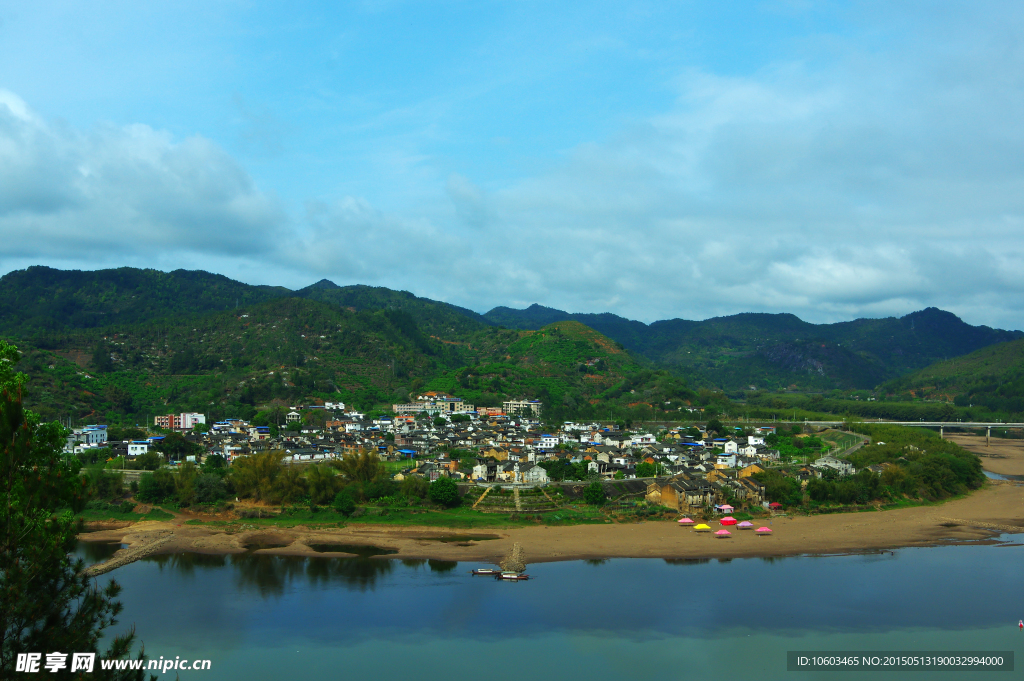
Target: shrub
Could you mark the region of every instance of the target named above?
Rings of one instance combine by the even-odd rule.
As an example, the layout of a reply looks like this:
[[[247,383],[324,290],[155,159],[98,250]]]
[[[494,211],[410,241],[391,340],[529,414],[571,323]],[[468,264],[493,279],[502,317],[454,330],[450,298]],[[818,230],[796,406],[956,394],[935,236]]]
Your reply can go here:
[[[583,497],[586,503],[597,506],[603,505],[606,499],[606,495],[601,483],[597,481],[593,481],[584,489]]]
[[[140,479],[138,492],[136,498],[143,502],[158,503],[175,496],[176,489],[174,477],[170,472],[164,469],[160,469],[151,473],[143,474]]]
[[[379,479],[369,483],[364,486],[364,493],[367,498],[372,500],[393,495],[397,492],[398,488],[397,484],[390,480],[386,479]]]
[[[426,497],[429,491],[430,483],[424,478],[413,476],[408,476],[402,482],[400,488],[401,494],[411,499],[422,499]]]
[[[355,510],[356,506],[352,497],[347,491],[343,490],[334,497],[332,504],[334,510],[346,516],[350,516]]]
[[[204,473],[197,477],[194,484],[194,489],[196,501],[200,503],[210,503],[218,501],[226,497],[227,493],[223,479],[220,475],[213,473]]]
[[[447,507],[453,507],[458,505],[460,501],[457,484],[448,477],[441,477],[429,485],[429,496],[432,501]]]

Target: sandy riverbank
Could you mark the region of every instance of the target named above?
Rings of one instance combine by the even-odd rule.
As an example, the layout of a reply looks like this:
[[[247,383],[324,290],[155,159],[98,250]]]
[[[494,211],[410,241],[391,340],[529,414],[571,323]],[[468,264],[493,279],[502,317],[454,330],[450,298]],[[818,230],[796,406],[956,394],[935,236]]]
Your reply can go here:
[[[984,468],[990,472],[1002,475],[1024,475],[1024,440],[1010,440],[991,437],[990,446],[986,446],[984,436],[951,434],[946,436],[947,439],[977,454],[981,459]]]
[[[433,527],[397,527],[359,524],[337,529],[255,529],[229,534],[218,528],[180,524],[181,520],[139,523],[128,528],[103,530],[81,537],[88,541],[122,541],[135,550],[173,531],[173,538],[159,548],[162,552],[191,551],[210,553],[242,553],[247,544],[279,545],[258,552],[276,554],[338,556],[351,554],[315,552],[309,544],[372,545],[396,551],[390,558],[419,558],[494,563],[501,559],[515,541],[524,546],[528,562],[621,557],[680,558],[771,556],[864,552],[965,541],[994,541],[1000,533],[1018,528],[1024,534],[1024,486],[1014,482],[994,482],[967,497],[938,505],[879,512],[851,513],[803,517],[777,517],[763,522],[774,530],[770,538],[731,528],[732,538],[720,539],[677,526],[675,522],[655,522],[557,527],[540,526],[488,531],[446,530]],[[1000,474],[1024,474],[1024,443],[1000,442],[998,455],[982,457],[984,468]],[[985,438],[959,438],[955,441],[981,455]],[[455,541],[443,542],[438,539],[447,535],[459,535]]]

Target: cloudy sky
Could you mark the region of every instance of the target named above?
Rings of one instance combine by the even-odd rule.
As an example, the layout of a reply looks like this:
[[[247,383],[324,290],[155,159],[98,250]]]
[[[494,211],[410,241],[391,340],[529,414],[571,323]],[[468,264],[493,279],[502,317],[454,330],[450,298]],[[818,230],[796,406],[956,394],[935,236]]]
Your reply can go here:
[[[35,264],[86,269],[122,266],[206,269],[248,282],[301,287],[320,279],[387,286],[477,309],[538,303],[577,312],[609,311],[645,321],[675,317],[698,319],[745,311],[790,312],[815,322],[904,314],[930,305],[950,310],[972,323],[1024,329],[1024,10],[1019,2],[618,2],[407,2],[379,0],[295,4],[241,0],[96,3],[0,0],[0,272]]]

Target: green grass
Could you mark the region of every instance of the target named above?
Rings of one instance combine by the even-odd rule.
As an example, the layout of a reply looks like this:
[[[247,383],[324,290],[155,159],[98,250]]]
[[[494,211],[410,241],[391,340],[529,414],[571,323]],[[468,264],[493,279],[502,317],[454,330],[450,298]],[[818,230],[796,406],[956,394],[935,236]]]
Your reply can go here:
[[[155,508],[146,514],[140,514],[132,512],[128,513],[122,513],[118,511],[108,510],[94,510],[88,509],[81,512],[75,516],[86,521],[103,521],[108,520],[137,522],[144,521],[161,521],[173,519],[173,515],[160,509]]]
[[[381,464],[385,469],[389,475],[393,475],[402,471],[407,468],[415,467],[418,463],[414,458],[413,460],[407,459],[403,459],[399,461],[381,461]]]

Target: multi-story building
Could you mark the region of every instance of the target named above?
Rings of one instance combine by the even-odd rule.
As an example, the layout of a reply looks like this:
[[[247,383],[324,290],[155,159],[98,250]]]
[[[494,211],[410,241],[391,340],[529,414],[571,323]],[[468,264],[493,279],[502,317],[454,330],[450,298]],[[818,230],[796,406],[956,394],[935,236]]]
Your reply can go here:
[[[404,404],[393,404],[393,411],[397,414],[406,414],[424,412],[431,414],[448,414],[472,412],[474,410],[473,405],[465,403],[461,398],[449,396],[445,394],[432,392],[417,397],[417,401]]]
[[[503,407],[504,411],[507,415],[524,414],[529,410],[534,416],[539,416],[541,411],[542,403],[538,400],[511,400],[503,402]]]
[[[154,418],[154,425],[163,428],[177,430],[191,430],[195,425],[206,423],[204,414],[196,413],[181,413],[179,414],[159,415]]]
[[[65,447],[65,451],[69,452],[78,451],[83,448],[98,447],[105,445],[108,442],[107,425],[88,425],[82,428],[75,428],[67,438]]]

